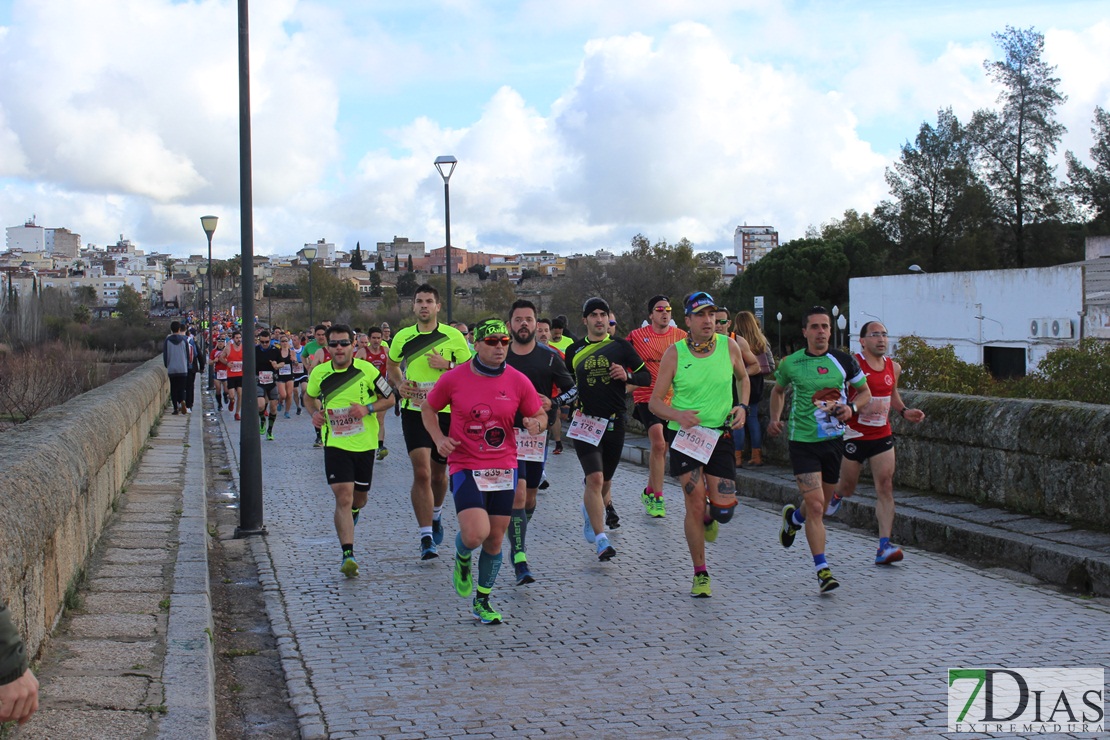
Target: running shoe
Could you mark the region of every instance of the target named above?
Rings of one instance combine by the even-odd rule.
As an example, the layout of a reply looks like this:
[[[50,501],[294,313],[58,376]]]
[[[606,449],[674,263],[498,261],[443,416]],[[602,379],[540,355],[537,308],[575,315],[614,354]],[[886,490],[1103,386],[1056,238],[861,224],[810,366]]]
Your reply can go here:
[[[616,555],[616,551],[609,543],[607,538],[599,537],[597,540],[597,553],[599,561],[606,562],[608,561]]]
[[[664,518],[666,514],[664,499],[662,495],[653,496],[654,500],[652,510],[648,511],[652,517],[659,518]]]
[[[563,450],[563,446],[561,440],[555,443],[552,455],[558,455],[562,454]]]
[[[340,570],[342,574],[348,578],[352,578],[358,576],[359,572],[358,565],[353,557],[345,557],[342,563]]]
[[[353,525],[357,525],[360,515],[361,510],[358,508],[353,508],[352,506],[351,513],[352,513]]]
[[[233,397],[229,397],[228,400],[228,410],[230,411],[234,411],[235,409],[235,402]]]
[[[515,573],[517,586],[533,583],[536,580],[530,571],[526,560],[523,560],[514,564]]]
[[[323,445],[321,440],[320,439],[316,439],[313,444],[314,449],[315,448],[321,448]]]
[[[420,544],[422,560],[430,560],[438,557],[437,547],[433,540],[432,536],[428,535],[421,536]]]
[[[456,593],[462,597],[467,597],[471,595],[473,588],[473,582],[471,574],[471,568],[469,560],[464,563],[456,553],[453,572],[453,582]]]
[[[297,406],[296,409],[296,414],[297,416],[301,415],[302,409],[300,406]]]
[[[654,494],[649,493],[646,487],[642,490],[641,501],[645,509],[645,513],[650,516],[654,516],[654,507],[655,509]]]
[[[697,598],[707,598],[711,597],[711,590],[710,577],[708,572],[699,572],[694,575],[691,591],[691,596]]]
[[[274,441],[274,435],[272,430],[268,430],[266,434],[266,439],[269,441]]]
[[[285,411],[283,415],[285,419],[290,419],[291,417],[290,413],[287,411]]]
[[[260,434],[265,433],[266,429],[266,422],[264,419],[260,420]]]
[[[241,414],[237,412],[236,411],[234,418],[236,421],[240,421],[241,419]]]
[[[792,546],[799,528],[794,525],[792,521],[792,516],[797,507],[792,504],[787,504],[782,511],[782,523],[779,536],[780,542],[784,548],[788,548]]]
[[[605,525],[611,530],[613,530],[620,527],[620,518],[613,505],[611,503],[606,506],[606,510]]]
[[[834,590],[840,586],[839,582],[835,578],[828,567],[824,567],[819,570],[817,574],[819,584],[820,592],[825,593]]]
[[[709,523],[705,524],[705,541],[711,543],[715,542],[717,540],[719,532],[719,522],[716,520],[711,520]]]
[[[444,530],[440,519],[433,519],[432,526],[432,537],[436,545],[441,544],[444,538]]]
[[[590,521],[587,510],[584,503],[582,505],[582,512],[584,521],[583,530],[584,537],[587,542],[593,544],[596,540],[596,536],[593,530],[593,527]]]
[[[549,488],[550,484],[545,476],[541,481],[538,487],[538,490],[545,490]]]
[[[834,495],[827,507],[825,511],[825,516],[830,517],[836,515],[843,501],[842,498]]]
[[[499,624],[503,621],[501,615],[491,608],[487,597],[476,597],[473,602],[472,613],[475,619],[479,620],[484,624]]]
[[[889,543],[886,548],[881,548],[877,550],[875,561],[875,565],[889,565],[902,560],[904,555],[901,549],[897,546]]]
[[[379,461],[384,460],[388,456],[389,452],[385,446],[380,446],[376,454],[376,459]]]
[[[277,411],[279,412],[283,411],[284,403],[280,401],[277,407]]]

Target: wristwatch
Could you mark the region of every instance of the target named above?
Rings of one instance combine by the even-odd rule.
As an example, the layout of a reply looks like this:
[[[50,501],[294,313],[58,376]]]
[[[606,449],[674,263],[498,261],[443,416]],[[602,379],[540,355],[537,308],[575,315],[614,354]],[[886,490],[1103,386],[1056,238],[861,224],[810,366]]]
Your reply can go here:
[[[449,363],[448,370],[452,370],[456,367],[456,363],[453,361],[449,361]]]
[[[858,415],[858,410],[854,402],[849,402],[847,405],[851,410],[853,414],[854,415]]]

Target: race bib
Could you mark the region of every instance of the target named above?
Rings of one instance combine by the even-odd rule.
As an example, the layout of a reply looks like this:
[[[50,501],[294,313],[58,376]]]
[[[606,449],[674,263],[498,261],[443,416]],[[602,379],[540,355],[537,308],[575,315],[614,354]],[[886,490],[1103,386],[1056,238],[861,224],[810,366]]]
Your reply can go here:
[[[472,475],[478,490],[485,492],[493,492],[510,490],[514,490],[514,469],[483,469],[481,470],[473,470]]]
[[[352,436],[358,434],[364,430],[364,425],[361,418],[354,418],[351,413],[352,406],[347,406],[341,408],[327,409],[328,424],[331,435],[338,437]]]
[[[567,437],[573,439],[582,441],[594,446],[597,446],[608,427],[609,421],[603,418],[586,415],[577,409],[572,416],[571,423],[567,431]]]
[[[294,372],[298,374],[304,373],[304,367],[303,363],[294,363],[292,367]]]
[[[866,406],[859,410],[858,423],[865,426],[876,427],[886,426],[890,410],[890,396],[884,397],[874,397]]]
[[[707,464],[713,452],[722,433],[720,430],[711,429],[700,426],[696,426],[689,429],[679,428],[671,445],[674,450],[694,459],[703,464]]]
[[[258,383],[261,385],[267,385],[273,383],[273,371],[258,371]]]
[[[229,371],[233,373],[242,373],[243,367],[242,361],[231,361],[228,363],[229,367]]]
[[[530,435],[525,429],[516,428],[515,431],[517,443],[517,460],[527,461],[543,462],[547,438],[547,430],[537,435]]]
[[[290,365],[283,365],[279,370],[279,375],[284,376],[290,376],[292,373],[292,369]]]
[[[228,376],[228,370],[216,370],[216,380],[226,380]]]
[[[843,437],[845,430],[847,426],[834,415],[833,410],[837,404],[837,402],[815,401],[815,419],[817,426],[817,435],[819,439],[825,439]]]
[[[410,408],[414,410],[421,410],[429,392],[434,387],[435,381],[415,383],[415,388],[412,396],[409,400]]]

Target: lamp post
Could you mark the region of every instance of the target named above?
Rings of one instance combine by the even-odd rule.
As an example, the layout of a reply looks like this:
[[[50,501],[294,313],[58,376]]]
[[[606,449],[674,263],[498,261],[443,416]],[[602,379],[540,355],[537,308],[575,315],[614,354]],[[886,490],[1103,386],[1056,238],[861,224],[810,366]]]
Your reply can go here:
[[[268,274],[264,279],[264,281],[268,298],[268,325],[272,332],[272,288],[274,281],[274,277],[272,274]]]
[[[308,262],[309,280],[309,296],[310,318],[310,326],[315,326],[313,315],[313,287],[312,264],[314,259],[318,253],[318,248],[314,246],[307,246],[303,248],[302,253]]]
[[[447,323],[450,324],[452,320],[452,310],[453,296],[451,282],[451,275],[453,268],[451,253],[449,192],[449,180],[457,164],[457,159],[453,156],[446,155],[437,157],[434,163],[444,182],[445,212],[445,234],[446,238],[445,246],[447,307]]]
[[[208,259],[204,274],[210,274],[212,271],[212,239],[218,223],[218,217],[213,215],[201,216],[202,227],[206,235],[208,244]],[[209,277],[208,282],[208,308],[207,312],[208,334],[208,346],[212,345],[211,335],[213,330],[212,323],[212,281]],[[213,373],[210,373],[209,377],[208,390],[214,389]]]
[[[847,322],[845,315],[841,314],[837,319],[838,339],[838,348],[840,345],[840,337],[841,333],[845,330]],[[847,341],[847,337],[845,333],[844,338],[845,344]]]
[[[778,354],[781,362],[782,353],[781,328],[782,312],[777,312],[776,316],[778,324]]]

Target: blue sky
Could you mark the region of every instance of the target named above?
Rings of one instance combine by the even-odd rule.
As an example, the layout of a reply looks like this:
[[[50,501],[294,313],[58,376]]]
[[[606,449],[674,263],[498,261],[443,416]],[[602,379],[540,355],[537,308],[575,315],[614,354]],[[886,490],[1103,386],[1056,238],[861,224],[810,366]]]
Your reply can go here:
[[[452,243],[472,249],[511,251],[545,248],[566,253],[624,248],[635,233],[728,252],[736,224],[772,224],[788,240],[850,208],[869,210],[888,193],[882,175],[906,140],[941,107],[952,106],[960,120],[993,103],[998,92],[985,77],[981,63],[1000,54],[990,35],[1009,26],[1038,28],[1069,100],[1058,112],[1069,132],[1061,146],[1086,158],[1094,105],[1110,106],[1110,7],[1104,2],[772,2],[725,0],[584,0],[501,2],[470,0],[255,0],[251,9],[251,41],[256,251],[284,255],[321,237],[347,248],[405,236],[437,247],[443,240],[442,184],[431,163],[438,154],[454,154],[461,161],[452,182]],[[198,216],[210,212],[222,216],[214,247],[225,256],[239,249],[235,1],[179,2],[168,0],[0,0],[0,220],[10,227],[35,214],[42,226],[67,226],[100,245],[124,235],[146,249],[188,254],[204,246]]]

